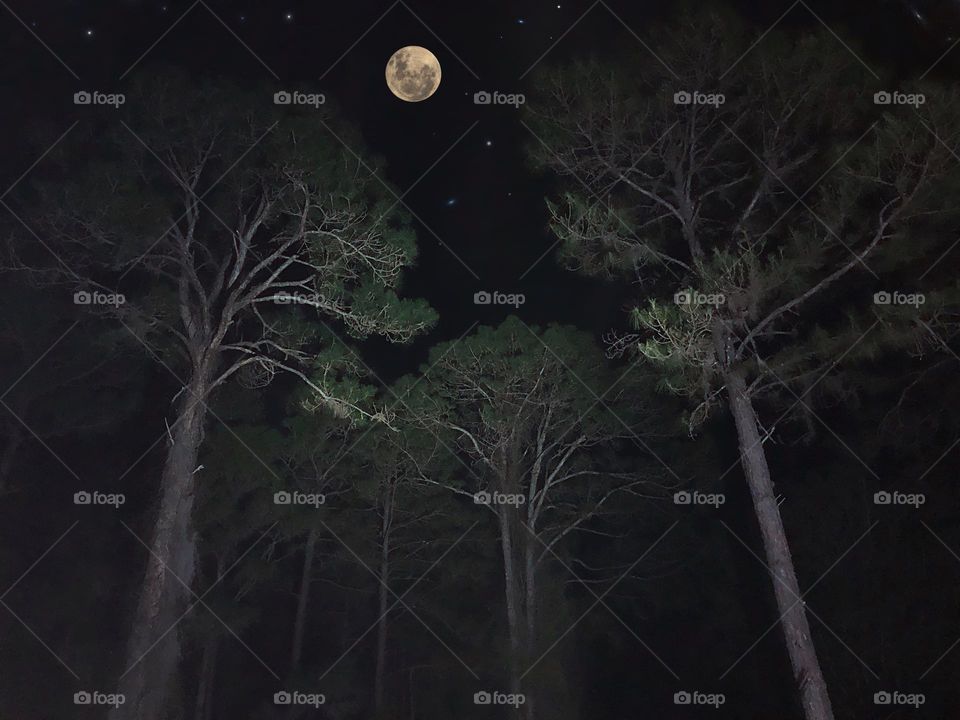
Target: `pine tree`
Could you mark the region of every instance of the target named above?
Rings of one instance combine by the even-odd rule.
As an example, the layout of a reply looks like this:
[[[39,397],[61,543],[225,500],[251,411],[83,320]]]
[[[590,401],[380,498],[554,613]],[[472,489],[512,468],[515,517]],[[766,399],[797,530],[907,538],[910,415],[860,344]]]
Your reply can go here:
[[[36,219],[34,231],[13,250],[22,270],[73,292],[86,293],[139,341],[148,354],[178,377],[156,515],[147,544],[151,548],[131,629],[121,689],[128,701],[116,715],[155,720],[167,710],[180,653],[179,632],[167,632],[186,607],[196,565],[196,541],[192,521],[199,453],[207,423],[207,399],[212,392],[235,376],[249,386],[264,386],[278,371],[295,376],[314,391],[315,401],[343,415],[374,415],[337,391],[349,368],[333,357],[338,346],[324,326],[335,322],[355,336],[380,335],[395,342],[406,342],[432,324],[435,315],[421,302],[400,300],[396,294],[402,273],[416,258],[414,235],[376,173],[378,163],[361,161],[340,140],[361,146],[355,135],[340,127],[331,106],[307,114],[274,105],[271,92],[247,92],[231,86],[196,82],[169,72],[137,83],[129,94],[120,119],[107,120],[73,156],[61,158],[63,173],[36,184],[34,203],[21,213]],[[37,265],[36,239],[55,256]]]
[[[591,61],[547,72],[540,78],[541,96],[528,107],[535,161],[567,180],[564,195],[548,202],[552,228],[561,240],[563,257],[578,271],[635,281],[641,292],[630,313],[631,328],[615,337],[612,351],[637,353],[663,368],[665,388],[696,400],[688,421],[694,429],[716,408],[726,407],[736,426],[741,462],[752,497],[795,680],[807,720],[830,720],[833,712],[811,634],[764,447],[776,424],[766,427],[760,416],[775,403],[811,418],[810,394],[834,366],[844,360],[916,341],[921,329],[914,307],[874,305],[874,292],[912,294],[911,286],[883,286],[892,269],[923,253],[935,258],[945,247],[948,200],[956,183],[957,93],[926,84],[926,103],[918,107],[873,105],[874,88],[864,80],[858,64],[831,36],[766,37],[757,46],[726,18],[706,14],[682,19],[654,48],[661,64],[645,60],[614,67]]]
[[[549,574],[568,542],[626,498],[655,490],[663,483],[662,470],[648,453],[653,417],[638,406],[623,408],[622,398],[636,388],[637,377],[620,384],[600,349],[587,334],[565,325],[534,329],[512,315],[497,328],[483,326],[461,340],[435,346],[423,371],[425,377],[411,404],[413,416],[437,439],[434,467],[423,466],[422,481],[446,487],[494,516],[500,552],[509,645],[510,693],[526,695],[522,710],[525,718],[558,717],[569,710],[561,667],[551,655],[553,642],[543,634],[548,620],[559,615],[562,602],[546,602],[545,588],[555,584]],[[645,463],[625,468],[623,457],[632,452]]]

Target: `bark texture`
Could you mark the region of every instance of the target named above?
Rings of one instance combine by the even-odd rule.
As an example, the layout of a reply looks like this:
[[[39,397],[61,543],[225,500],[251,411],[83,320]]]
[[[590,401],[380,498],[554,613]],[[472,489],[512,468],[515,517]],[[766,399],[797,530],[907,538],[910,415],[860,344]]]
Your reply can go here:
[[[772,573],[775,596],[793,673],[798,686],[806,720],[833,720],[833,711],[811,634],[789,546],[776,499],[753,405],[747,392],[745,380],[742,374],[735,370],[727,373],[726,379],[730,409],[737,429],[741,459],[762,536],[767,563]]]
[[[189,607],[190,589],[194,579],[196,559],[196,541],[191,519],[193,506],[198,453],[203,437],[205,407],[202,403],[206,389],[206,379],[201,372],[183,391],[177,406],[177,419],[170,430],[170,440],[161,479],[159,506],[148,544],[150,549],[134,616],[118,691],[125,695],[126,703],[110,712],[110,720],[164,720],[164,712],[175,686],[181,651],[181,639],[177,622]]]

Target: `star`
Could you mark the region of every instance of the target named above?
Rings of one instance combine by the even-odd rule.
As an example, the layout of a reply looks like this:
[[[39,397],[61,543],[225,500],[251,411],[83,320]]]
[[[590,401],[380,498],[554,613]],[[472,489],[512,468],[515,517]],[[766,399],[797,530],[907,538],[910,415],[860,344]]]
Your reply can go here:
[[[292,12],[288,12],[284,14],[284,20],[287,22],[292,22],[294,18],[294,16]]]
[[[489,139],[487,139],[484,144],[487,147],[492,147],[493,145],[493,141]]]
[[[453,207],[457,205],[457,198],[453,197],[449,197],[445,202],[445,206],[449,208]]]
[[[518,18],[516,22],[520,25],[524,25],[526,22],[527,21],[523,18]]]
[[[93,37],[94,33],[93,29],[89,28],[85,30],[85,33],[86,37]]]

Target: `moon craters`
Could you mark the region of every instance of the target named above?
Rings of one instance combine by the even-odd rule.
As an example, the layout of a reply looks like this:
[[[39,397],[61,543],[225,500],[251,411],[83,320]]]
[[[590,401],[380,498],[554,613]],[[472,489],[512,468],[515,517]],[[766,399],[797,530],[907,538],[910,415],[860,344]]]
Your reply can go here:
[[[439,86],[441,78],[441,70],[439,62],[435,55],[425,48],[418,46],[407,46],[396,51],[387,63],[385,75],[388,87],[399,98],[408,102],[418,102],[426,99],[433,95]]]

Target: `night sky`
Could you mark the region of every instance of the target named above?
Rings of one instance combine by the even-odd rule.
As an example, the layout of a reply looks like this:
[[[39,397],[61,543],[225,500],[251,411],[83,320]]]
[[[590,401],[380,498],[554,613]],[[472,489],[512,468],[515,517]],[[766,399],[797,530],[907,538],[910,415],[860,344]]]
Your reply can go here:
[[[424,297],[440,311],[441,323],[426,340],[457,337],[476,320],[493,322],[505,316],[510,308],[488,307],[479,318],[471,298],[479,290],[525,294],[524,315],[532,322],[561,321],[597,330],[622,318],[623,291],[558,268],[553,256],[556,239],[549,234],[543,199],[549,180],[530,171],[524,149],[539,142],[523,125],[513,106],[475,106],[472,95],[481,90],[528,94],[535,69],[575,57],[639,53],[655,64],[642,28],[674,7],[656,2],[379,3],[128,2],[34,4],[11,2],[4,18],[9,58],[0,74],[14,94],[0,111],[7,128],[38,122],[55,138],[86,115],[70,103],[72,92],[86,88],[120,92],[128,75],[165,65],[182,66],[199,75],[224,76],[259,87],[298,88],[328,96],[359,129],[371,149],[386,159],[386,175],[417,222],[421,261],[407,281],[408,295]],[[899,28],[910,13],[901,3],[872,4],[815,2],[808,4],[739,2],[731,5],[761,27],[815,28],[827,20],[851,33],[864,57],[916,63],[941,47],[918,28],[919,42],[904,43]],[[425,103],[406,103],[393,96],[384,83],[384,67],[392,52],[409,44],[430,48],[440,60],[444,77],[440,89]],[[424,359],[422,351],[392,348],[384,373],[412,370]],[[37,158],[21,143],[12,144],[5,169],[12,181]],[[374,351],[375,363],[384,362],[384,353]]]
[[[24,28],[9,33],[17,60],[2,70],[12,83],[43,74],[44,90],[29,82],[9,122],[21,122],[25,112],[49,121],[56,112],[64,129],[84,116],[69,104],[70,91],[91,86],[120,92],[125,74],[160,64],[180,64],[199,74],[225,74],[243,82],[323,93],[340,105],[346,118],[357,125],[372,150],[387,159],[387,176],[417,221],[421,263],[408,280],[409,294],[425,297],[442,311],[441,323],[432,339],[460,335],[474,319],[473,292],[484,290],[525,294],[528,315],[536,322],[558,320],[590,325],[602,314],[614,320],[618,302],[610,289],[563,272],[566,290],[558,293],[543,200],[545,184],[526,169],[522,145],[531,141],[512,106],[475,106],[472,95],[483,90],[522,94],[525,74],[549,56],[556,60],[580,46],[602,51],[594,39],[619,32],[621,42],[630,35],[601,6],[588,13],[584,3],[519,3],[467,6],[445,3],[176,3],[127,2],[102,4],[69,3],[55,14],[27,5],[17,14],[59,57],[63,64]],[[428,47],[439,57],[444,75],[440,89],[425,103],[406,103],[393,96],[384,83],[384,67],[392,52],[407,44]],[[488,308],[491,322],[507,315],[507,309]],[[630,3],[631,13],[642,19],[642,9]]]
[[[217,0],[0,0],[0,42],[6,51],[0,69],[0,198],[19,195],[29,205],[31,173],[43,176],[45,151],[55,139],[67,147],[88,123],[110,121],[109,111],[75,105],[76,92],[124,93],[133,77],[177,66],[195,77],[223,78],[258,91],[322,93],[364,140],[357,152],[384,159],[384,179],[416,229],[419,263],[403,277],[402,296],[425,299],[440,317],[435,327],[405,346],[370,337],[357,345],[379,385],[418,371],[433,346],[518,314],[527,325],[570,324],[602,345],[638,297],[638,286],[574,273],[560,262],[544,199],[561,193],[563,184],[529,159],[543,145],[518,107],[476,104],[477,92],[534,95],[537,70],[576,59],[633,57],[657,66],[648,27],[685,6],[658,0],[379,1]],[[655,718],[722,717],[737,720],[800,719],[780,632],[755,637],[776,619],[767,578],[756,562],[761,545],[746,484],[735,472],[722,488],[728,500],[709,529],[697,519],[674,554],[654,557],[656,566],[631,589],[611,596],[632,623],[645,626],[645,639],[704,685],[717,677],[710,653],[714,645],[735,656],[755,640],[729,691],[755,694],[757,715],[725,711],[680,715],[665,692],[662,705],[649,706],[636,680],[671,682],[655,659],[622,638],[620,626],[591,618],[579,631],[582,691],[598,714],[585,720],[634,720],[646,708]],[[838,477],[873,491],[849,456],[847,444],[871,446],[871,461],[911,474],[916,463],[938,467],[930,482],[955,482],[955,462],[933,463],[954,450],[952,418],[917,441],[917,457],[889,454],[874,432],[888,408],[902,365],[886,359],[854,379],[869,397],[853,409],[833,403],[822,414],[844,439],[838,444],[820,429],[815,445],[770,442],[770,465],[781,468],[789,525],[804,528],[794,547],[801,578],[813,581],[860,531],[860,504],[840,498]],[[64,473],[106,477],[130,497],[132,527],[146,528],[157,477],[163,466],[163,438],[176,383],[157,365],[123,358],[119,375],[131,366],[128,402],[136,407],[108,437],[52,433],[18,460],[37,481],[0,511],[9,549],[0,554],[3,578],[11,580],[49,545],[73,507],[42,513],[48,475],[63,489],[79,487]],[[759,36],[772,27],[789,34],[827,29],[847,51],[851,65],[866,66],[891,85],[929,68],[932,78],[953,81],[960,64],[953,46],[960,34],[960,3],[935,0],[797,0],[720,0],[713,4],[739,16]],[[39,601],[31,618],[54,617],[39,633],[57,647],[86,642],[97,646],[96,677],[108,677],[123,639],[118,626],[91,642],[90,629],[57,614],[73,583],[86,583],[78,568],[86,547],[96,547],[94,592],[112,598],[96,610],[108,619],[131,610],[133,567],[143,562],[143,548],[108,524],[78,528],[69,559],[53,555],[38,574],[65,590]],[[896,531],[880,529],[876,546],[858,548],[857,569],[809,598],[833,609],[855,607],[864,579],[902,562],[935,588],[954,561],[930,541],[921,555],[896,555]],[[0,715],[11,720],[48,720],[45,709],[29,715],[30,686],[45,676],[51,659],[13,622],[0,626]],[[275,551],[288,584],[256,596],[266,619],[243,616],[245,638],[274,663],[286,662],[285,619],[290,612],[300,549]],[[430,49],[442,65],[442,83],[424,102],[406,103],[389,92],[383,73],[394,51],[413,44]],[[724,420],[706,424],[695,450],[658,420],[655,432],[685,465],[701,463],[711,477],[739,462],[734,428]],[[221,412],[236,427],[262,420],[283,434],[297,380],[282,378],[248,408],[229,394]],[[844,696],[843,678],[857,676],[859,687],[877,688],[839,638],[854,634],[833,616],[836,643],[817,628],[836,706],[862,706]],[[877,629],[879,656],[888,643],[923,668],[950,642],[922,645],[906,623]],[[270,680],[242,650],[234,648],[220,667],[231,683],[268,692]],[[919,616],[918,581],[891,579],[890,604]],[[501,589],[467,597],[459,574],[445,588],[467,607],[499,608]],[[340,617],[347,637],[352,603],[333,607],[314,600],[333,637]],[[522,307],[477,305],[476,292],[522,295]],[[8,664],[24,645],[31,648],[22,683],[10,684]],[[206,720],[247,716],[241,692]],[[607,546],[594,538],[579,548],[602,569]],[[904,410],[921,414],[939,400],[936,380],[917,405]],[[936,713],[958,712],[960,696],[943,689]],[[957,718],[901,709],[869,718]],[[474,556],[478,575],[490,569],[492,543]],[[944,633],[957,626],[955,607],[937,616]],[[590,606],[591,598],[575,586],[569,593],[580,606]],[[407,629],[396,633],[416,646],[424,631]],[[396,667],[423,660],[397,650]],[[211,423],[205,442],[223,441],[217,423]],[[614,528],[611,553],[628,554]],[[954,509],[943,534],[960,526]],[[634,448],[623,455],[631,461],[644,454]],[[924,689],[944,685],[935,675]],[[4,628],[20,633],[7,643]],[[903,688],[915,677],[899,676]]]

